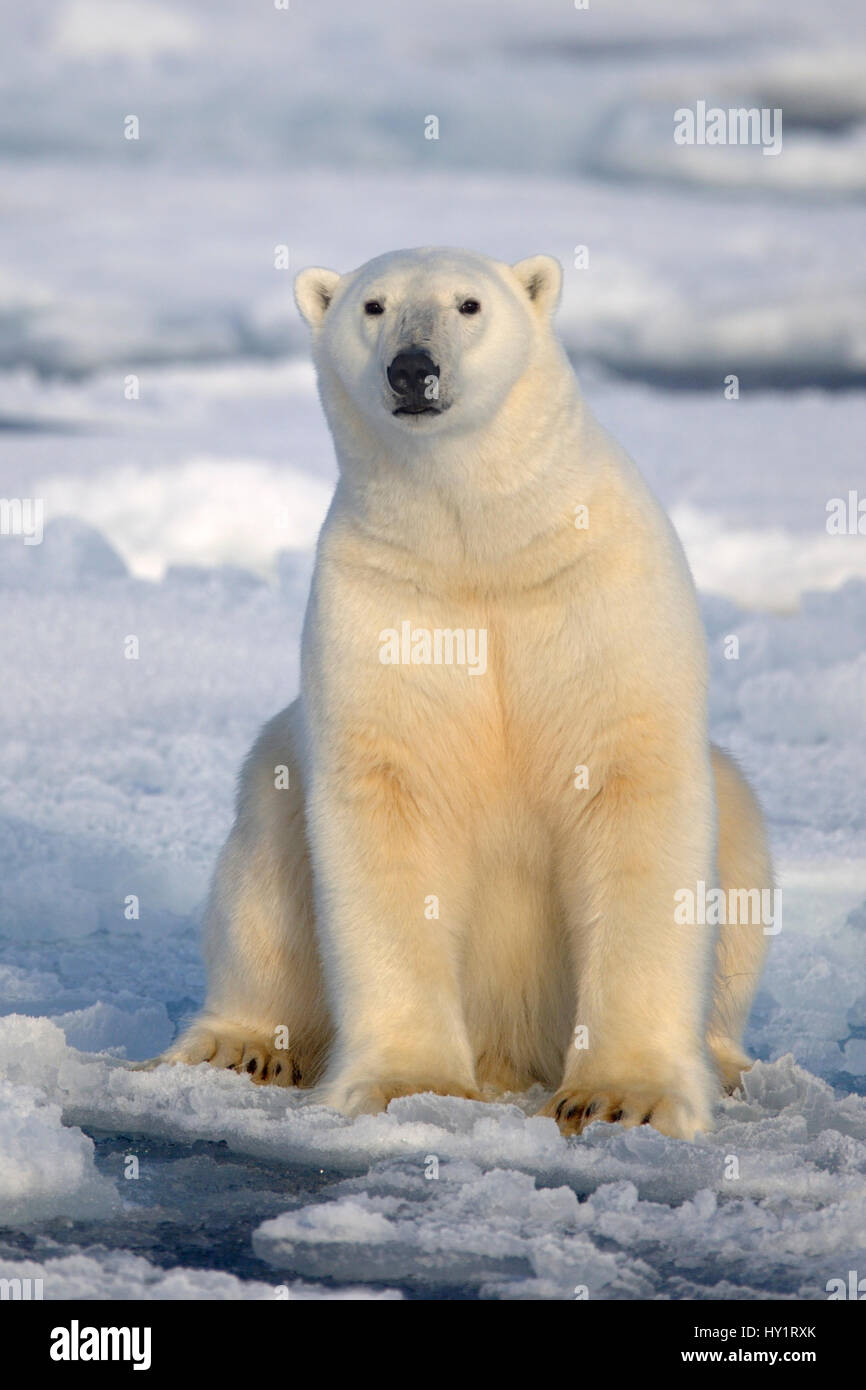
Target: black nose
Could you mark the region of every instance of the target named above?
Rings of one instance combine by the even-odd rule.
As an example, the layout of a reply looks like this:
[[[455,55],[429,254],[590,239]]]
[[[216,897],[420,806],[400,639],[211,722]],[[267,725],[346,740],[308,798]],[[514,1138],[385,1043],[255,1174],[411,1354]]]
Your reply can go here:
[[[402,398],[402,409],[421,410],[427,408],[434,408],[438,395],[439,368],[425,351],[414,347],[397,354],[387,369],[388,380],[395,393]]]

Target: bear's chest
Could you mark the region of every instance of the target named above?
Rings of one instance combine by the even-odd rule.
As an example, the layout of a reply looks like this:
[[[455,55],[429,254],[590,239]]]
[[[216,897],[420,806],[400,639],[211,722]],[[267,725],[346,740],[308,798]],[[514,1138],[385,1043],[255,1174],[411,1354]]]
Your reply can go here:
[[[599,744],[601,721],[611,718],[617,682],[611,679],[603,641],[554,606],[432,602],[428,600],[401,612],[396,609],[376,632],[376,657],[365,662],[369,683],[358,675],[357,693],[400,739],[426,744],[456,769],[480,765],[499,773],[518,768],[520,779],[527,786],[541,769],[560,768],[565,782],[584,751]]]

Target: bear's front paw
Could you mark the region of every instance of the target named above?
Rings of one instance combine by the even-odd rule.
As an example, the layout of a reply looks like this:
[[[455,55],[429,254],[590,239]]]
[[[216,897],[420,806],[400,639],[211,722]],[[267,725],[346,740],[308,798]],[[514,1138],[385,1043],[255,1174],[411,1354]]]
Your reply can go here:
[[[290,1049],[278,1048],[275,1044],[274,1035],[231,1025],[216,1024],[195,1025],[159,1058],[146,1066],[152,1066],[162,1062],[195,1065],[204,1062],[221,1069],[230,1069],[249,1076],[255,1084],[270,1084],[286,1087],[301,1087],[306,1083],[300,1059]]]
[[[709,1120],[703,1104],[684,1095],[650,1086],[620,1084],[562,1087],[539,1113],[555,1118],[563,1134],[579,1134],[590,1124],[596,1121],[618,1123],[626,1127],[648,1124],[670,1137],[693,1139],[696,1133],[708,1128]]]

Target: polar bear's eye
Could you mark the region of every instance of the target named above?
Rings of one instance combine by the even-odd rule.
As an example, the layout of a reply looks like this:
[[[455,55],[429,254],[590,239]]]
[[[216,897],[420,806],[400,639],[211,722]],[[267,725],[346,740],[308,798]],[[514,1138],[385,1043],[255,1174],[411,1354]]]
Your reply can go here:
[[[470,298],[462,302],[459,308],[459,313],[467,315],[473,315],[479,313],[481,306],[479,301]]]
[[[372,316],[381,315],[384,311],[384,307],[380,300],[370,300],[364,303],[365,313]]]

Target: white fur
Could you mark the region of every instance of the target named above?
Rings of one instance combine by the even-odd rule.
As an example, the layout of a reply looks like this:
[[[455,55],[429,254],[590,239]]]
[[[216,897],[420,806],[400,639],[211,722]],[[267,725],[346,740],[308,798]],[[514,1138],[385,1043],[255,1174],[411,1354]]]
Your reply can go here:
[[[204,1014],[166,1057],[247,1068],[256,1080],[323,1085],[323,1099],[348,1113],[381,1109],[396,1094],[422,1090],[488,1096],[540,1082],[556,1093],[546,1108],[568,1130],[611,1117],[687,1137],[708,1126],[719,1079],[732,1088],[747,1062],[740,1039],[766,944],[760,925],[730,929],[676,925],[673,895],[700,882],[763,888],[773,881],[760,812],[736,767],[707,742],[705,643],[690,575],[676,535],[630,460],[590,415],[551,323],[562,272],[543,255],[511,267],[464,251],[422,250],[384,256],[347,275],[312,269],[297,277],[297,303],[310,325],[321,396],[336,448],[341,477],[320,540],[304,631],[301,697],[265,728],[245,765],[235,826],[218,866],[205,934],[210,989]],[[486,630],[488,664],[483,675],[456,664],[382,664],[379,635],[408,621],[414,630]],[[440,415],[396,416],[386,373],[394,354],[410,345],[424,348],[440,368]],[[279,766],[290,767],[289,790],[274,786]],[[467,297],[480,301],[480,314],[459,313]],[[588,767],[589,788],[574,786],[579,765]],[[587,1047],[572,1045],[578,1027],[587,1029]],[[385,307],[375,318],[363,308],[373,298]],[[574,525],[578,507],[588,508],[588,526]]]

